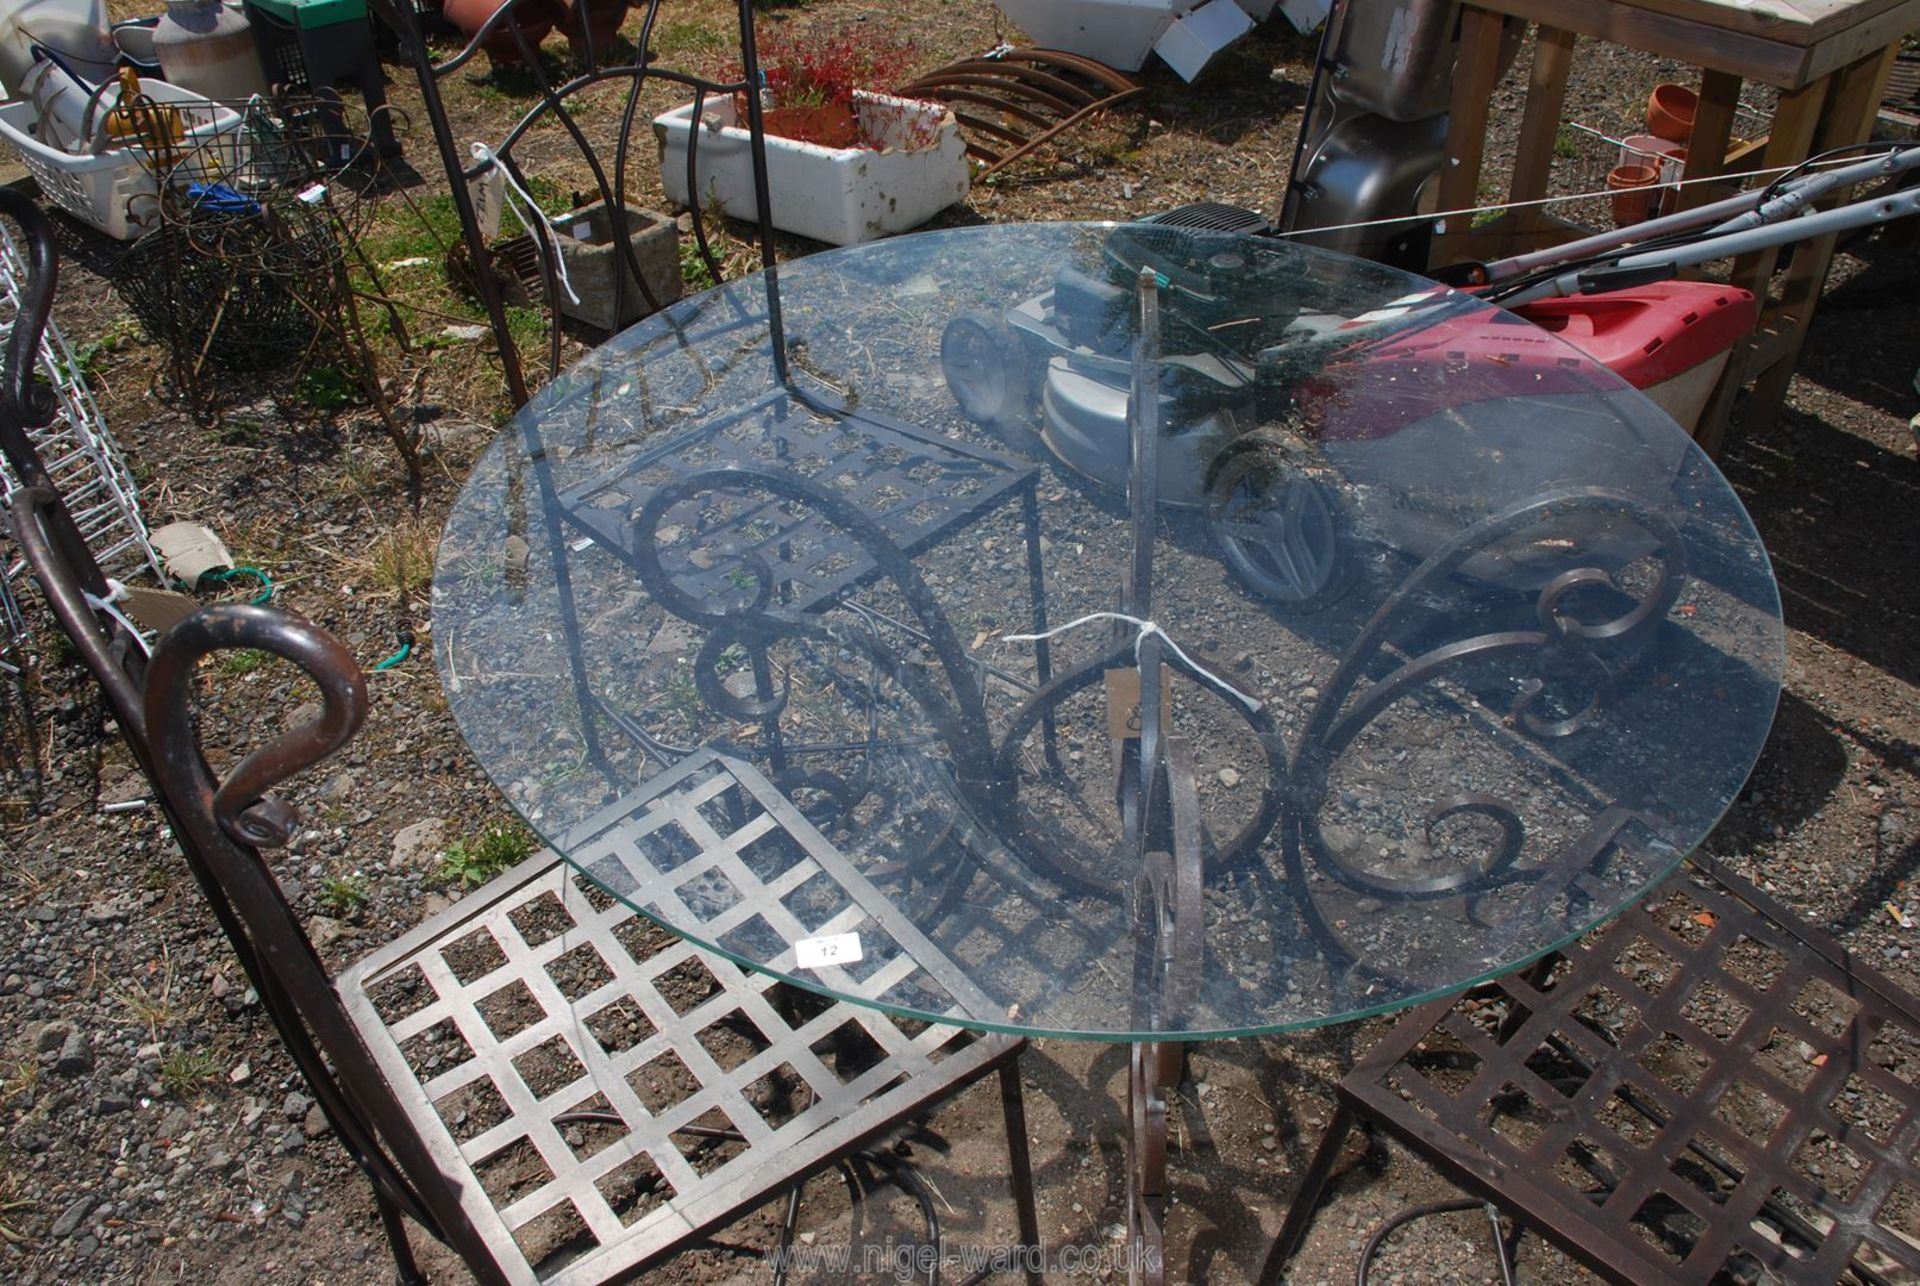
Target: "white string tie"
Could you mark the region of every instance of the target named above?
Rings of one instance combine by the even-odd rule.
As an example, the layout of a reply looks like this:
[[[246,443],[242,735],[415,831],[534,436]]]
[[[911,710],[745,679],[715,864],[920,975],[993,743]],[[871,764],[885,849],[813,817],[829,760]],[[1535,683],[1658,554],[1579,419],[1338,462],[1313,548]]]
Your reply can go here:
[[[123,627],[139,647],[144,655],[151,656],[151,650],[141,630],[114,604],[128,597],[128,589],[123,583],[112,578],[106,578],[109,594],[103,599],[89,592],[83,591],[83,596],[90,608],[109,617]]]
[[[475,142],[470,145],[471,156],[492,166],[502,175],[509,202],[514,205],[516,214],[527,227],[537,229],[544,233],[551,247],[557,281],[571,302],[578,304],[582,302],[571,286],[558,232],[549,218],[486,144]]]
[[[1095,622],[1116,621],[1129,624],[1137,628],[1134,646],[1136,666],[1140,665],[1140,651],[1149,635],[1157,635],[1195,674],[1220,691],[1238,702],[1251,713],[1258,713],[1263,706],[1261,702],[1238,689],[1215,673],[1194,661],[1165,630],[1154,621],[1116,612],[1102,611],[1089,614],[1040,634],[1003,634],[998,641],[1008,643],[1046,640]]]

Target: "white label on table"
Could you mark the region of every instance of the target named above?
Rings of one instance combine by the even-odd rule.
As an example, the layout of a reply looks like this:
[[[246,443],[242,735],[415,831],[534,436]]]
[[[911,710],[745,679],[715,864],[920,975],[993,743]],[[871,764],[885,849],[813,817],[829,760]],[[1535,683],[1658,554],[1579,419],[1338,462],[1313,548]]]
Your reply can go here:
[[[1356,326],[1369,323],[1394,319],[1405,315],[1411,310],[1405,307],[1385,307],[1360,314],[1349,321],[1347,326]]]
[[[845,933],[800,940],[795,945],[797,968],[813,968],[850,964],[862,959],[863,955],[858,932]]]

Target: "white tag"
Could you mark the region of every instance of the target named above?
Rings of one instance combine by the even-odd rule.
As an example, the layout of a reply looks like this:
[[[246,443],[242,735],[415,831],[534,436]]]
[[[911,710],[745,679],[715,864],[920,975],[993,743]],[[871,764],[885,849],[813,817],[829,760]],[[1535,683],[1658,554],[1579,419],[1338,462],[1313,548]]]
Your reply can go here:
[[[585,241],[589,239],[592,231],[590,223],[583,221],[576,224],[570,233],[575,240]]]
[[[850,964],[862,959],[863,955],[858,932],[850,932],[801,940],[795,944],[796,966],[802,968],[820,968],[825,966]]]
[[[1346,325],[1353,326],[1394,319],[1406,315],[1410,310],[1405,307],[1393,307],[1389,306],[1364,313],[1351,319]]]
[[[497,163],[487,167],[476,177],[468,180],[468,190],[485,240],[490,241],[498,236],[505,197],[505,174]],[[476,162],[487,159],[491,154],[483,143],[471,143],[470,154]]]
[[[298,200],[310,204],[317,204],[325,197],[327,189],[325,184],[317,183],[298,194]]]

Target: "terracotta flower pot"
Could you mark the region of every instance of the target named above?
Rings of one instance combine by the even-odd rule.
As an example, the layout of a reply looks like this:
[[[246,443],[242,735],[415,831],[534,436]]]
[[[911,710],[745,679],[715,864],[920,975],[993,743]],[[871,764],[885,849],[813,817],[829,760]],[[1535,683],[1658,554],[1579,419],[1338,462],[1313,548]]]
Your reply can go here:
[[[559,0],[522,0],[513,14],[529,47],[534,49],[548,35],[561,16]],[[506,0],[445,0],[441,15],[463,35],[469,38],[476,34],[502,5]],[[519,44],[504,24],[482,46],[495,66],[519,65],[523,62]]]
[[[1607,176],[1607,188],[1615,193],[1612,199],[1613,217],[1617,227],[1626,227],[1647,220],[1657,193],[1655,188],[1660,172],[1651,165],[1628,164],[1614,167]]]
[[[1686,149],[1681,143],[1648,134],[1633,134],[1622,139],[1618,164],[1650,164],[1663,167],[1667,159],[1679,156],[1683,157]]]
[[[1656,214],[1673,213],[1677,207],[1679,190],[1677,185],[1683,176],[1688,148],[1678,143],[1646,134],[1636,134],[1623,138],[1618,160],[1619,165],[1647,165],[1658,169],[1661,186],[1655,205]]]
[[[584,59],[587,51],[585,35],[590,34],[595,58],[604,63],[630,8],[630,0],[562,0],[565,12],[560,25],[575,55]],[[584,14],[584,33],[582,20]]]
[[[1647,118],[1648,132],[1660,138],[1685,143],[1690,137],[1698,105],[1697,93],[1678,84],[1664,83],[1655,87],[1649,99]]]

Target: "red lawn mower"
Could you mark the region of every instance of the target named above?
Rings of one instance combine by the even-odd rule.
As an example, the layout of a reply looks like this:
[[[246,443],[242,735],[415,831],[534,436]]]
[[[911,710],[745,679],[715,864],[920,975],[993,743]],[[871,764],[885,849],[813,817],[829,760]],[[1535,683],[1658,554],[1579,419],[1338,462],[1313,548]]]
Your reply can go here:
[[[1822,195],[1865,180],[1903,182],[1920,167],[1920,146],[1907,146],[1825,171],[1791,174],[1755,192],[1523,257],[1457,268],[1444,275],[1486,303],[1474,308],[1442,284],[1355,316],[1342,316],[1308,256],[1249,256],[1194,231],[1268,232],[1259,215],[1215,204],[1187,207],[1111,230],[1103,248],[1103,273],[1062,266],[1052,288],[996,315],[966,314],[948,324],[941,349],[946,383],[965,415],[1119,493],[1127,488],[1134,292],[1142,267],[1154,270],[1162,283],[1158,501],[1201,509],[1237,575],[1280,608],[1308,612],[1334,601],[1350,580],[1355,542],[1370,537],[1421,557],[1457,533],[1463,520],[1446,501],[1448,464],[1540,433],[1540,398],[1619,397],[1618,384],[1568,356],[1552,335],[1581,349],[1687,426],[1695,421],[1736,344],[1757,322],[1757,301],[1737,287],[1675,279],[1681,267],[1920,212],[1920,189],[1906,187],[1824,212],[1811,208]],[[1683,464],[1684,442],[1654,433],[1605,467],[1661,485]],[[1552,559],[1518,556],[1463,568],[1469,574],[1533,589],[1555,573]],[[1263,301],[1257,318],[1245,317],[1250,288]],[[1621,547],[1612,560],[1623,564],[1645,551]]]

